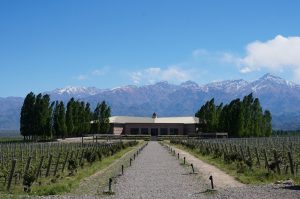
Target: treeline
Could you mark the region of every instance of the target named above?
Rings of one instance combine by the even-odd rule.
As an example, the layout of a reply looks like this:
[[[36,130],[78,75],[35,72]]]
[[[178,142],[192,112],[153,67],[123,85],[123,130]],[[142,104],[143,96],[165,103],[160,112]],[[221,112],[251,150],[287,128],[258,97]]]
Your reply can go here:
[[[213,99],[206,102],[195,115],[195,116],[199,118],[199,131],[204,132],[228,132],[228,135],[232,137],[247,137],[270,136],[272,133],[272,125],[271,121],[272,119],[270,111],[267,110],[263,111],[258,98],[254,99],[252,93],[242,99],[244,100],[236,99],[225,105],[221,104],[216,106]]]
[[[98,103],[94,111],[91,111],[90,104],[71,98],[68,102],[66,107],[63,101],[57,101],[51,102],[49,94],[44,95],[40,94],[36,95],[32,92],[25,97],[21,111],[20,124],[20,130],[21,134],[25,139],[29,140],[46,139],[71,137],[80,136],[83,134],[92,133],[107,133],[109,129],[109,118],[111,115],[111,108],[103,101],[102,103]]]
[[[273,130],[272,135],[273,136],[300,136],[300,130]]]

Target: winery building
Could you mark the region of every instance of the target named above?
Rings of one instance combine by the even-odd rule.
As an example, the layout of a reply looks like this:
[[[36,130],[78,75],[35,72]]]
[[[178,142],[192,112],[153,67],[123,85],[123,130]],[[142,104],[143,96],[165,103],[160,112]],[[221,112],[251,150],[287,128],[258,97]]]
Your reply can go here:
[[[153,113],[152,117],[143,117],[121,116],[114,116],[109,118],[110,120],[111,133],[118,135],[149,135],[153,136],[164,135],[192,135],[196,133],[196,127],[198,122],[199,124],[199,119],[195,117],[157,117],[156,113]]]

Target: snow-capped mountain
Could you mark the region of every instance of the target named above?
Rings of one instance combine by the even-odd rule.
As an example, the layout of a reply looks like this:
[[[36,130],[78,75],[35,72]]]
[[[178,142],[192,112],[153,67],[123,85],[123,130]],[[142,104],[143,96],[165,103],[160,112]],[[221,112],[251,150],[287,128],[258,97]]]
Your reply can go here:
[[[56,89],[52,91],[48,92],[44,92],[50,95],[52,99],[56,99],[59,100],[64,99],[68,99],[72,97],[82,99],[88,96],[90,96],[98,94],[105,91],[106,90],[95,88],[97,87],[82,87],[66,86],[68,87]]]
[[[264,109],[269,109],[273,117],[273,125],[275,128],[290,129],[300,129],[300,86],[296,84],[270,74],[266,74],[257,80],[252,82],[248,82],[244,80],[230,80],[215,82],[204,85],[200,85],[191,81],[184,82],[179,85],[170,84],[167,82],[160,82],[150,85],[139,86],[132,85],[109,89],[99,89],[95,87],[67,87],[50,91],[45,93],[50,94],[51,100],[59,100],[68,101],[71,97],[89,102],[94,106],[100,101],[105,100],[112,106],[112,115],[125,115],[148,116],[155,111],[160,116],[173,116],[194,115],[197,110],[208,100],[215,98],[216,103],[227,103],[236,98],[240,98],[252,92],[254,96],[259,98]],[[4,105],[0,109],[0,129],[18,129],[20,109],[24,98],[0,98],[0,102]]]

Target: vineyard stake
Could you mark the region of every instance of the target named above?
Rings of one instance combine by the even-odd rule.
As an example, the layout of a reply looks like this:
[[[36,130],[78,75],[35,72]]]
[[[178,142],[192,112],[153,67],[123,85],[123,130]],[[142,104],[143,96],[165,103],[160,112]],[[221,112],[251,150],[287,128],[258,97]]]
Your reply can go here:
[[[192,172],[193,174],[194,172],[194,168],[193,164],[191,164]]]
[[[65,166],[68,160],[69,152],[69,150],[66,155],[65,161],[64,161],[62,169],[62,172],[64,172]]]
[[[49,175],[51,165],[52,161],[52,154],[50,154],[49,160],[46,173],[46,177],[50,176]]]
[[[288,152],[288,156],[290,165],[291,173],[292,175],[296,174],[294,172],[294,166],[292,157],[291,152]]]
[[[255,152],[257,160],[258,167],[259,165],[260,167],[260,161],[257,147],[255,147]]]
[[[112,178],[109,178],[109,193],[112,193]]]
[[[267,156],[266,151],[264,148],[263,150],[265,162],[265,168],[267,168],[268,169],[268,173],[269,171],[269,165]]]
[[[37,179],[39,174],[40,174],[40,173],[42,166],[44,158],[44,156],[41,156],[40,162],[35,174],[35,178]]]
[[[54,172],[53,176],[57,176],[56,175],[58,168],[60,158],[61,154],[61,151],[58,155],[58,157],[56,163]]]
[[[7,191],[9,191],[11,186],[12,179],[14,174],[16,163],[16,161],[18,160],[14,159],[12,161],[12,166],[9,176],[8,180]]]
[[[274,155],[274,158],[277,170],[277,173],[280,174],[281,172],[280,171],[279,162],[277,154],[277,151],[275,150],[273,151]]]
[[[211,186],[213,190],[214,188],[213,178],[212,174],[209,178],[210,182],[211,180]]]
[[[24,174],[28,174],[27,173],[29,169],[32,157],[30,156],[29,156],[26,163]]]

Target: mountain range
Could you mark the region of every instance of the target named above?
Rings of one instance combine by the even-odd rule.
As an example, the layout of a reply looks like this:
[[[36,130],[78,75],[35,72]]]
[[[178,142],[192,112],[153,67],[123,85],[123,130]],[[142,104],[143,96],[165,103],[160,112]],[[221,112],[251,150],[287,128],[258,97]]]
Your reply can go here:
[[[132,85],[109,89],[99,89],[95,87],[68,87],[46,92],[45,93],[50,94],[51,100],[62,100],[66,102],[72,97],[89,102],[94,107],[99,102],[103,100],[107,101],[112,108],[112,115],[145,116],[150,116],[154,111],[160,116],[183,116],[194,115],[197,110],[208,100],[215,98],[215,103],[227,103],[236,98],[240,98],[252,92],[254,96],[259,98],[263,109],[267,109],[271,111],[273,119],[273,128],[278,129],[293,130],[300,129],[300,85],[291,82],[270,74],[266,74],[256,81],[250,82],[243,80],[229,80],[200,85],[191,81],[186,81],[179,85],[171,84],[167,82],[159,82],[151,85],[137,86]],[[20,111],[24,98],[20,97],[9,97],[7,98],[0,98],[0,129],[19,129],[19,119]]]

